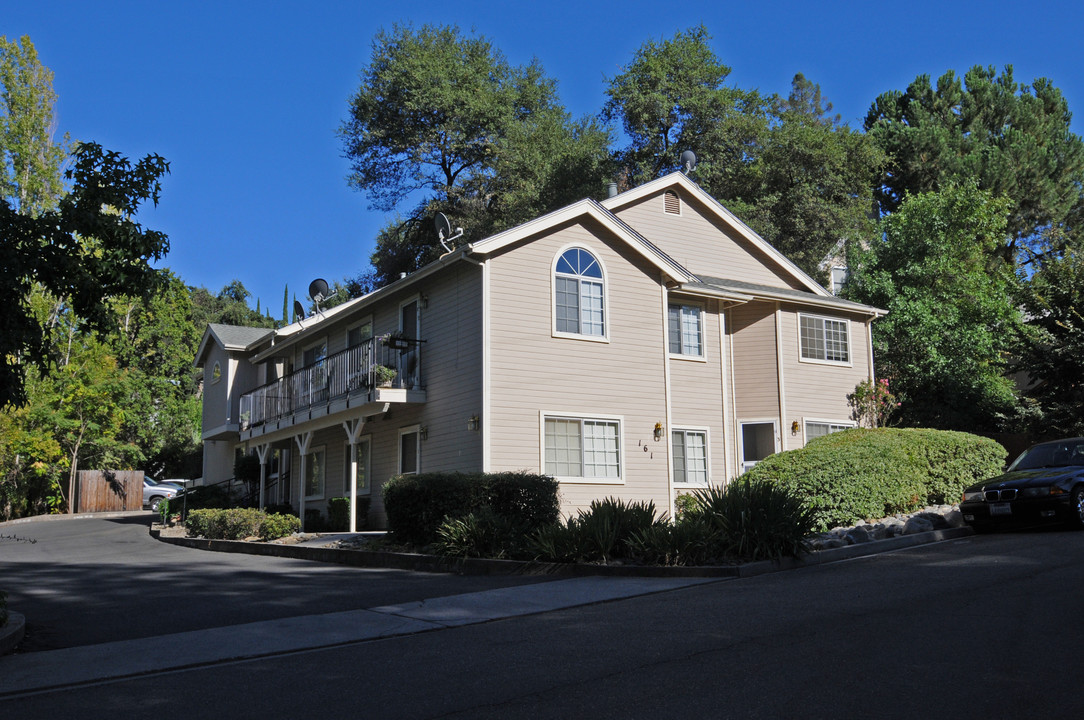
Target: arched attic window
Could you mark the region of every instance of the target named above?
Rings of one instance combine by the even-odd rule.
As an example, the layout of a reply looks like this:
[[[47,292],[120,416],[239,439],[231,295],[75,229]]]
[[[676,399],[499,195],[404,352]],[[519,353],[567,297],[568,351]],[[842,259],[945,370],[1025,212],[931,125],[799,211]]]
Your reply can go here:
[[[555,268],[555,328],[558,333],[599,337],[605,337],[604,278],[601,264],[590,252],[582,248],[574,247],[566,250],[558,257]]]

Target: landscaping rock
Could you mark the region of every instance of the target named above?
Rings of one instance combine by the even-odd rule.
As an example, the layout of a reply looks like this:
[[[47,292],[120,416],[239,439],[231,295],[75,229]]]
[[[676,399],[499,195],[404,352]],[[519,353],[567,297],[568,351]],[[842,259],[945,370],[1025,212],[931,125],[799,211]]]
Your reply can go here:
[[[851,527],[838,527],[816,536],[810,540],[810,545],[814,551],[838,548],[846,546],[935,530],[961,527],[964,523],[957,507],[950,505],[929,506],[915,513],[891,516],[875,521],[860,521]]]

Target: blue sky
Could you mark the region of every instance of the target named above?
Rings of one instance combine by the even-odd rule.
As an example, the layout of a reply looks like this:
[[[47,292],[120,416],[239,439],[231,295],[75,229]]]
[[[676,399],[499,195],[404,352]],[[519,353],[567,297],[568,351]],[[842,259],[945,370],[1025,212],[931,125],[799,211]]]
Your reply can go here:
[[[582,2],[369,2],[146,2],[4,1],[0,10],[0,35],[31,37],[43,63],[54,71],[59,130],[136,158],[155,151],[172,163],[159,207],[141,214],[141,221],[170,235],[171,250],[164,263],[190,285],[203,285],[216,292],[236,277],[278,316],[285,284],[301,298],[312,279],[338,280],[366,269],[376,233],[387,218],[345,183],[348,168],[336,134],[370,53],[373,34],[398,22],[454,24],[487,37],[516,65],[537,57],[549,75],[558,79],[561,98],[573,115],[595,114],[602,107],[607,79],[619,73],[642,43],[703,23],[712,35],[714,51],[733,71],[729,81],[740,87],[785,94],[796,71],[813,80],[852,127],[859,127],[874,97],[889,89],[902,89],[921,72],[937,77],[950,68],[961,73],[973,65],[1013,65],[1019,82],[1047,76],[1068,98],[1075,133],[1084,134],[1084,3],[1076,2],[840,2]]]

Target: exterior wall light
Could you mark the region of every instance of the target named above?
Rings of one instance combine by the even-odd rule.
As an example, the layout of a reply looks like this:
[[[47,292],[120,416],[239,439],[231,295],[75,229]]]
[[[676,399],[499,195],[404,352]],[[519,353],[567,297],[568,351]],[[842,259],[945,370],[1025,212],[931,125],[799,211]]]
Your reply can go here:
[[[472,415],[468,420],[468,431],[479,431],[480,420],[478,415]]]
[[[654,427],[653,433],[653,437],[656,442],[660,441],[662,437],[663,431],[663,427],[661,423],[657,422]]]
[[[792,435],[797,435],[800,430],[800,425],[798,421],[793,421],[791,428]]]
[[[428,439],[428,430],[427,426],[422,426],[419,430],[420,439],[424,441]]]

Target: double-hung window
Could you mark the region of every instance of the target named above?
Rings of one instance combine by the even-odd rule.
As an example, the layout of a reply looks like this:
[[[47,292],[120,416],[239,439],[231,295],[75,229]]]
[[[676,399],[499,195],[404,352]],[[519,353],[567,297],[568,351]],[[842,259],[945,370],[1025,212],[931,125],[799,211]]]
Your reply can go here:
[[[799,334],[801,358],[806,360],[845,364],[850,362],[849,347],[848,321],[810,315],[799,314]]]
[[[674,483],[679,484],[706,484],[708,480],[708,466],[706,432],[698,430],[673,430],[672,435],[672,442]]]
[[[560,333],[598,337],[605,337],[604,281],[601,265],[592,254],[581,248],[570,248],[561,254],[557,261],[555,271],[555,330]]]
[[[544,417],[544,464],[546,473],[559,478],[579,478],[592,481],[621,481],[620,424],[618,420],[556,417]]]
[[[668,321],[669,353],[676,355],[682,355],[700,357],[704,356],[703,327],[701,307],[696,305],[670,304],[668,310]]]

